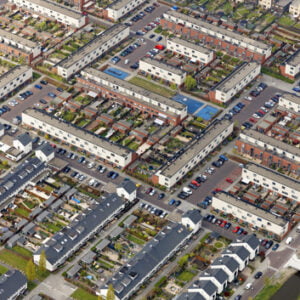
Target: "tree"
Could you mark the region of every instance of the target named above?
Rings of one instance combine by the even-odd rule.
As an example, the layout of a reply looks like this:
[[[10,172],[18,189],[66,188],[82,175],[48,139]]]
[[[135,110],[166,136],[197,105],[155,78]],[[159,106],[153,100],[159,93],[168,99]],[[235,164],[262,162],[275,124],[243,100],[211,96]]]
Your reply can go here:
[[[185,266],[188,261],[189,257],[189,255],[187,254],[183,256],[177,261],[179,262],[177,262],[179,267],[181,267],[181,268]]]
[[[26,276],[29,281],[33,281],[36,277],[35,265],[34,264],[32,260],[33,259],[30,259],[27,264],[26,267]]]
[[[175,83],[171,83],[170,86],[170,87],[172,90],[176,90],[177,89],[177,85]]]
[[[197,86],[197,83],[195,79],[190,75],[188,75],[185,80],[184,84],[186,89],[189,91],[193,89]]]
[[[116,242],[114,246],[115,250],[119,251],[118,252],[122,250],[123,247],[121,243]]]
[[[107,295],[106,296],[106,300],[115,300],[115,298],[114,289],[112,284],[111,283],[108,287]]]
[[[39,270],[42,274],[43,273],[46,271],[46,255],[44,250],[43,250],[40,255],[39,264]]]
[[[98,300],[104,300],[104,299],[100,294],[97,299]]]

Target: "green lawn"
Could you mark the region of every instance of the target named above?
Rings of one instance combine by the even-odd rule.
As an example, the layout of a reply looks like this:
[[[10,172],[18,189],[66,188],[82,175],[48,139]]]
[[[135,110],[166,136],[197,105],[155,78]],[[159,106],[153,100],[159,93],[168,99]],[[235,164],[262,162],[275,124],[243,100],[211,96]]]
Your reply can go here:
[[[279,18],[278,23],[279,25],[286,26],[291,26],[295,24],[296,23],[295,20],[294,20],[291,18],[287,16],[281,16],[283,17]]]
[[[101,259],[98,259],[98,261],[100,264],[108,269],[112,269],[114,266],[111,264]]]
[[[24,272],[25,272],[27,263],[27,259],[25,259],[19,256],[13,254],[13,253],[6,249],[0,251],[0,261],[1,261],[7,264]]]
[[[188,282],[193,279],[193,277],[196,275],[191,272],[186,270],[182,272],[178,275],[177,279],[184,282]]]
[[[0,275],[1,275],[7,272],[8,270],[6,267],[0,264]]]
[[[29,250],[23,247],[17,245],[13,247],[12,250],[20,254],[29,258],[33,257],[32,256],[32,252]]]
[[[68,122],[72,122],[74,119],[76,115],[76,114],[70,111],[65,111],[62,117],[62,118]]]
[[[135,243],[140,245],[144,245],[145,243],[146,242],[130,234],[128,234],[127,237],[127,239]]]
[[[128,81],[136,85],[146,89],[150,91],[161,95],[169,98],[175,95],[176,93],[176,92],[169,89],[156,84],[149,81],[145,79],[136,76],[132,78]]]
[[[93,295],[81,288],[79,288],[70,296],[74,299],[79,300],[97,300],[97,296]]]
[[[260,292],[254,299],[255,300],[267,300],[271,299],[272,296],[280,289],[281,285],[277,283],[278,284],[272,285],[265,285],[263,289]]]
[[[19,207],[15,209],[15,213],[16,213],[22,216],[27,217],[29,216],[29,212],[26,210],[20,207]]]

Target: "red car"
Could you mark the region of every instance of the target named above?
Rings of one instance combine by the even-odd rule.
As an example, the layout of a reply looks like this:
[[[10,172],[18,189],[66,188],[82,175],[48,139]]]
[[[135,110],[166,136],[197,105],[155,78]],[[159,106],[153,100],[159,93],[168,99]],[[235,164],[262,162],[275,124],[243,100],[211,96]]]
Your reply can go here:
[[[258,112],[264,115],[267,113],[262,110],[258,110]]]
[[[196,186],[199,187],[202,185],[195,180],[192,180],[191,183]]]
[[[255,123],[258,121],[252,117],[250,118],[249,119],[250,122]]]
[[[145,193],[147,194],[151,194],[149,193],[152,192],[153,188],[149,187],[146,191]]]
[[[154,47],[159,50],[163,50],[166,48],[164,47],[166,46],[159,44]]]
[[[230,178],[226,178],[226,181],[229,183],[233,183],[233,180]]]
[[[220,227],[225,227],[225,226],[227,223],[227,221],[223,220],[221,224],[220,223]]]
[[[239,225],[238,227],[237,225],[232,231],[233,233],[237,233],[240,229]]]
[[[215,191],[216,192],[220,192],[224,190],[220,188],[216,188]]]

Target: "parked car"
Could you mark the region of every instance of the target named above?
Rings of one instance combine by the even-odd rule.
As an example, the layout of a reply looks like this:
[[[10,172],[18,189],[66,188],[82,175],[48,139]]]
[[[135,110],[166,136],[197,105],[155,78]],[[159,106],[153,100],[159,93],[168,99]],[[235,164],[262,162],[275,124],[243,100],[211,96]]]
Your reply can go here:
[[[233,180],[230,178],[226,178],[226,181],[229,183],[233,183]]]
[[[259,272],[256,273],[254,277],[255,279],[259,279],[263,274],[263,273],[259,271]]]
[[[277,242],[272,248],[273,251],[276,251],[279,247],[280,246]]]
[[[174,199],[172,199],[167,203],[172,206],[173,205],[175,204],[176,200]]]
[[[237,225],[232,231],[233,233],[237,233],[240,229],[239,225],[238,227]]]
[[[55,96],[57,95],[51,92],[49,92],[48,95],[49,97],[53,98],[57,97]]]
[[[158,200],[160,200],[164,198],[165,196],[165,194],[164,193],[160,193],[158,196]]]
[[[45,80],[41,80],[40,83],[44,85],[47,85],[49,83]]]
[[[42,86],[38,84],[35,84],[34,87],[41,90],[42,88]]]

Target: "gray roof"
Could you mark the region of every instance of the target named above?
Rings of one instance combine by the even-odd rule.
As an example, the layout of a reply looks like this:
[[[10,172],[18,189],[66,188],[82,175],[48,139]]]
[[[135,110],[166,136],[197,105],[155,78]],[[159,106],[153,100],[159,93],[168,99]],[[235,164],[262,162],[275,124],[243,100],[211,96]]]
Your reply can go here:
[[[197,280],[193,282],[193,283],[189,288],[190,290],[197,289],[202,289],[210,296],[211,296],[217,293],[217,289],[218,290],[215,284],[210,280],[206,280],[202,279],[204,280]]]
[[[250,256],[250,254],[248,250],[243,246],[230,246],[221,253],[223,254],[236,254],[242,261],[246,261]]]
[[[29,215],[29,217],[34,218],[39,214],[41,213],[43,209],[39,207],[35,208]]]
[[[31,231],[35,229],[34,228],[36,225],[32,222],[28,223],[22,230],[22,233],[27,234],[31,232],[33,232]]]
[[[115,1],[114,1],[106,7],[106,9],[109,8],[113,10],[119,10],[132,2],[132,0],[117,0]]]
[[[19,229],[24,226],[29,222],[27,219],[23,219],[14,226],[18,229]]]
[[[37,150],[39,150],[47,157],[49,156],[55,151],[53,147],[48,143],[44,143],[44,144],[40,146]]]
[[[109,240],[105,238],[106,239],[104,239],[99,243],[96,245],[96,249],[97,251],[101,251],[107,246],[111,243],[110,242]]]
[[[70,277],[72,277],[76,275],[80,270],[82,268],[79,264],[75,264],[72,268],[67,271],[67,275]]]
[[[61,208],[59,207],[65,202],[61,199],[58,199],[57,201],[51,204],[50,209],[55,211],[59,209],[57,208]]]
[[[214,269],[208,268],[200,274],[199,279],[202,280],[206,278],[213,277],[221,284],[223,285],[228,279],[228,275],[227,274],[224,270],[220,268],[221,269]]]
[[[299,66],[300,62],[300,49],[296,50],[298,51],[294,51],[296,52],[286,60],[286,64],[296,67]]]
[[[135,290],[147,275],[151,274],[156,267],[163,262],[178,245],[188,238],[191,233],[183,226],[180,224],[170,223],[164,227],[162,231],[157,234],[154,239],[147,243],[141,251],[129,261],[127,265],[122,267],[119,272],[114,274],[112,278],[106,283],[106,288],[109,284],[113,284],[116,296],[120,299],[127,299]]]
[[[0,86],[1,90],[4,86],[6,86],[13,80],[20,76],[26,72],[30,69],[31,69],[30,67],[23,65],[18,65],[4,73],[0,76]]]
[[[207,299],[203,297],[200,293],[196,292],[185,292],[180,295],[175,297],[174,300],[205,300]]]
[[[176,11],[170,10],[164,14],[164,18],[169,15],[177,19],[179,24],[181,19],[187,23],[191,23],[197,26],[199,31],[207,32],[207,30],[210,30],[219,35],[223,35],[231,40],[231,38],[234,42],[236,40],[242,42],[260,49],[267,50],[271,48],[272,47],[268,45],[259,41],[257,41],[246,36],[221,27],[222,26],[215,25],[207,22],[200,19],[192,18],[191,16],[180,13]]]
[[[135,183],[133,181],[129,180],[123,180],[119,187],[120,187],[124,188],[127,193],[130,194],[137,190]]]
[[[51,195],[47,200],[43,202],[43,205],[48,206],[50,206],[57,198],[55,196]]]
[[[109,235],[111,239],[112,238],[115,238],[122,234],[124,230],[124,228],[118,226],[113,230],[111,231]]]
[[[30,108],[24,111],[23,113],[28,115],[54,127],[63,131],[67,134],[70,134],[81,139],[89,142],[97,146],[125,157],[132,152],[126,148],[110,142],[90,132],[78,127],[75,127],[73,124],[62,121],[55,117],[44,112],[40,110]]]
[[[10,245],[14,246],[12,245],[16,244],[17,241],[22,237],[21,234],[18,233],[18,234],[13,235],[7,242],[8,247]]]
[[[279,106],[280,104],[280,100],[283,99],[284,99],[297,104],[300,105],[300,97],[296,95],[289,93],[283,93],[281,97],[279,99]]]
[[[91,264],[93,262],[96,255],[94,252],[90,251],[89,251],[81,258],[81,262],[82,262],[86,264]]]
[[[94,205],[92,209],[87,209],[84,213],[80,215],[67,227],[56,233],[45,245],[41,246],[35,254],[40,254],[43,249],[45,252],[47,259],[51,264],[55,264],[58,260],[72,249],[77,249],[82,241],[88,239],[93,231],[100,227],[104,225],[104,221],[111,216],[124,205],[123,201],[115,194],[111,194],[100,202]]]
[[[101,46],[106,43],[110,40],[115,36],[116,36],[127,28],[127,26],[123,24],[118,24],[109,28],[103,32],[99,35],[98,35],[71,54],[64,59],[59,62],[58,65],[59,66],[66,69],[71,67],[72,65],[81,60],[86,56],[87,56]]]
[[[254,250],[256,250],[259,246],[260,245],[259,240],[254,234],[249,234],[251,235],[241,236],[243,237],[239,237],[234,241],[237,243],[241,242],[242,243],[246,243]]]
[[[124,226],[127,227],[131,225],[137,218],[137,216],[133,215],[131,215],[127,217],[123,222]]]
[[[8,198],[12,197],[17,193],[20,188],[26,184],[35,177],[39,175],[46,167],[45,164],[35,157],[36,158],[30,158],[16,167],[13,172],[10,173],[1,179],[0,188],[0,204],[3,204]],[[13,185],[9,184],[9,188],[7,188],[9,182]]]
[[[186,213],[182,215],[182,218],[186,218],[185,217],[190,219],[194,224],[198,224],[201,221],[202,217],[200,210],[196,209],[192,209],[194,210],[190,210],[186,212]]]
[[[14,232],[13,232],[9,230],[7,231],[0,237],[1,241],[4,241],[14,235]]]
[[[30,133],[25,132],[27,133],[20,134],[22,135],[17,136],[16,140],[17,140],[24,146],[26,146],[32,142],[32,140],[29,134]]]
[[[293,189],[299,192],[300,190],[300,181],[297,180],[280,173],[268,168],[261,165],[256,164],[252,163],[249,163],[245,168],[259,175],[270,179],[291,189]]]
[[[5,299],[11,299],[12,296],[20,290],[27,287],[27,280],[25,276],[19,271],[14,269],[8,271],[0,277],[0,298],[4,300]]]
[[[235,69],[233,71],[230,75],[226,76],[223,80],[213,87],[213,90],[219,90],[226,93],[238,85],[243,79],[257,68],[260,67],[260,64],[253,62],[247,63],[245,62]]]
[[[165,164],[158,172],[167,177],[171,177],[173,176],[199,154],[200,151],[202,150],[224,131],[233,123],[227,120],[217,120],[206,128],[206,129],[202,136],[200,136],[200,139],[196,140],[192,143],[190,145],[174,162]]]
[[[227,267],[231,272],[235,272],[239,267],[239,265],[236,260],[232,257],[226,256],[222,257],[220,257],[214,260],[214,263],[213,261],[212,266],[221,266],[223,265]]]
[[[147,57],[145,57],[140,60],[150,65],[158,68],[159,69],[165,70],[174,74],[181,76],[186,73],[186,72],[181,69],[155,59]]]
[[[37,216],[36,220],[37,222],[41,222],[45,220],[46,218],[50,217],[51,213],[48,211],[47,210],[43,211],[39,216]]]

